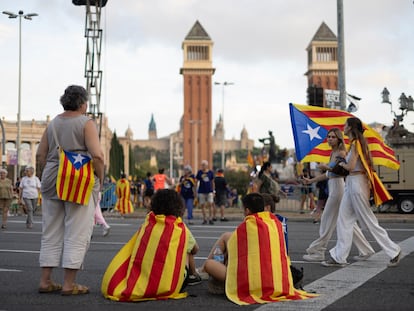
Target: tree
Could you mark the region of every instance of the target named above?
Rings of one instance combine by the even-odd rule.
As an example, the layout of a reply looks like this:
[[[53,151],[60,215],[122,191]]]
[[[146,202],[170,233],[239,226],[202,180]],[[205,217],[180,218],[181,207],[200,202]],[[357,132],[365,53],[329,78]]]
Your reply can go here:
[[[121,175],[124,171],[124,154],[122,146],[119,142],[115,131],[111,140],[110,158],[109,175],[115,178],[115,179],[119,179]]]

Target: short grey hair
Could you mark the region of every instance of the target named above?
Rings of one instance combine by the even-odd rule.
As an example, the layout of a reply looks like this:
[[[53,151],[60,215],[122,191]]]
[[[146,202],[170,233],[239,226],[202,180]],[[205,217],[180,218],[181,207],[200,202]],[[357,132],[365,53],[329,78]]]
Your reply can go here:
[[[8,172],[6,169],[2,168],[0,168],[0,173],[5,173],[7,176]]]

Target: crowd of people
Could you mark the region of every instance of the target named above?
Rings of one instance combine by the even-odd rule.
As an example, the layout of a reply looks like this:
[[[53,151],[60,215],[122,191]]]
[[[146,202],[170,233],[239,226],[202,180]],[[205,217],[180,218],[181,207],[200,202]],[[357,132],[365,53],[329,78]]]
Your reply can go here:
[[[214,294],[225,294],[229,300],[241,305],[313,298],[317,295],[302,290],[303,272],[290,265],[287,228],[282,216],[276,214],[276,203],[287,193],[279,186],[277,173],[270,162],[263,163],[248,194],[241,199],[244,218],[234,231],[223,233],[213,246],[204,264],[197,269],[194,257],[200,249],[190,229],[194,222],[193,209],[198,205],[202,212],[202,225],[213,224],[217,221],[226,222],[225,207],[239,197],[237,192],[230,191],[223,169],[213,171],[205,159],[196,172],[187,164],[183,169],[183,174],[175,185],[161,167],[156,175],[148,173],[138,189],[134,190],[125,174],[116,182],[115,191],[117,198],[114,208],[123,216],[134,211],[134,197],[138,197],[147,212],[144,222],[132,237],[115,255],[103,274],[101,290],[104,297],[117,301],[138,301],[187,297],[186,286],[198,284],[208,278],[208,290]],[[104,181],[104,162],[96,125],[86,114],[89,95],[82,86],[70,85],[59,99],[64,111],[50,122],[42,137],[36,156],[40,179],[36,176],[33,167],[28,166],[16,190],[4,169],[0,169],[0,206],[2,210],[2,230],[7,229],[7,217],[13,198],[26,209],[26,228],[33,229],[33,212],[42,198],[42,233],[39,260],[40,270],[39,293],[59,292],[66,296],[88,294],[89,288],[76,282],[77,274],[81,268],[90,243],[95,223],[102,226],[104,236],[108,235],[110,227],[102,215],[100,204]],[[366,260],[376,252],[365,237],[358,224],[367,229],[387,255],[391,258],[388,267],[396,267],[400,262],[401,248],[390,239],[386,231],[379,224],[370,207],[370,195],[372,179],[372,161],[363,132],[362,122],[356,118],[348,118],[343,129],[350,141],[350,148],[346,150],[342,133],[337,127],[328,130],[327,141],[332,150],[329,164],[318,164],[319,175],[313,177],[305,167],[299,177],[301,188],[300,212],[304,212],[307,201],[320,223],[318,238],[309,245],[303,260],[319,262],[326,267],[342,267],[347,265],[352,241],[360,252],[353,260]],[[348,173],[346,178],[334,171],[338,157],[347,159],[339,164]],[[337,242],[325,258],[328,243],[336,228]],[[60,266],[64,271],[62,283],[56,281],[53,271]],[[312,186],[315,182],[319,190],[316,205]],[[75,170],[83,171],[75,176]]]

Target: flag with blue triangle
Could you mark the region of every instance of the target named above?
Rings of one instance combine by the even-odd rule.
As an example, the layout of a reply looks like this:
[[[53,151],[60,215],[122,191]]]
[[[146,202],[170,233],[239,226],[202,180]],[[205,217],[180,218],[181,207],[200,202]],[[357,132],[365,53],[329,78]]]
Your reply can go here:
[[[345,111],[314,106],[294,104],[290,103],[290,110],[291,122],[294,139],[297,160],[301,162],[317,162],[328,163],[330,157],[331,149],[327,142],[326,137],[329,129],[336,127],[342,130],[346,121],[350,117],[354,117],[353,115]],[[393,150],[385,144],[380,134],[364,123],[364,136],[367,140],[373,161],[375,165],[382,165],[394,169],[399,169],[400,164],[396,158]],[[345,136],[345,143],[348,144],[348,138]]]

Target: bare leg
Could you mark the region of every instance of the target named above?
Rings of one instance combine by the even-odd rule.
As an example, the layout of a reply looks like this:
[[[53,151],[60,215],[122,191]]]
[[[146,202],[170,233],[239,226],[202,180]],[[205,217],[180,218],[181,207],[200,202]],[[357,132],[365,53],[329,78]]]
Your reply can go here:
[[[54,267],[42,267],[41,272],[41,277],[40,279],[39,288],[46,288],[51,284],[53,283],[51,279],[53,268]]]

